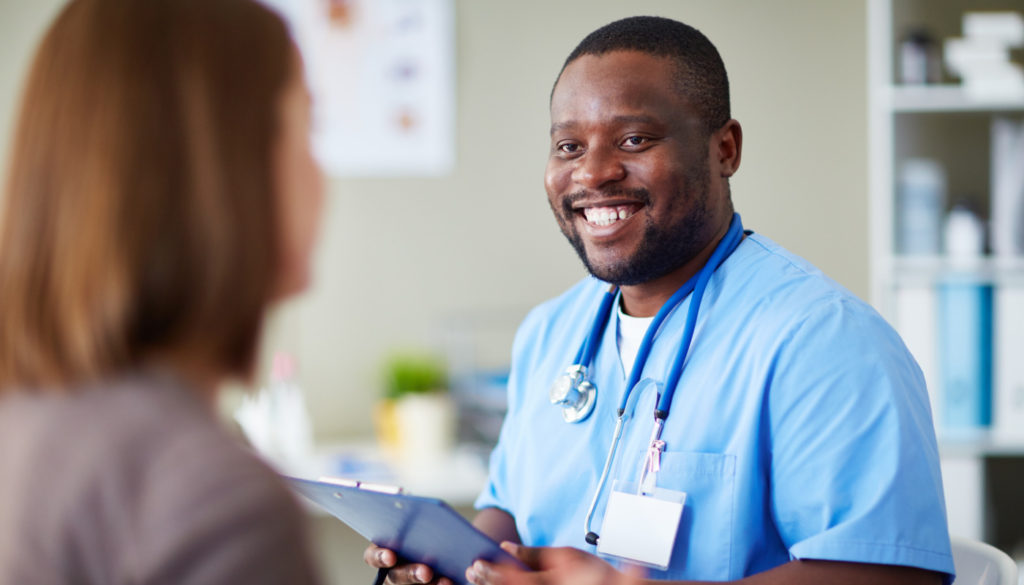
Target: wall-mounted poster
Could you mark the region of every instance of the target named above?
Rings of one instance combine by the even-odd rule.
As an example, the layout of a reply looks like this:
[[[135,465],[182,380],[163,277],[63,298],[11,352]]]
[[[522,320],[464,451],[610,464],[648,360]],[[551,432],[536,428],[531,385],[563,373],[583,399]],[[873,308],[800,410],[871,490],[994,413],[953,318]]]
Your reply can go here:
[[[452,0],[263,0],[288,20],[304,59],[314,102],[314,146],[325,170],[333,176],[437,176],[451,172],[455,161],[454,13]]]

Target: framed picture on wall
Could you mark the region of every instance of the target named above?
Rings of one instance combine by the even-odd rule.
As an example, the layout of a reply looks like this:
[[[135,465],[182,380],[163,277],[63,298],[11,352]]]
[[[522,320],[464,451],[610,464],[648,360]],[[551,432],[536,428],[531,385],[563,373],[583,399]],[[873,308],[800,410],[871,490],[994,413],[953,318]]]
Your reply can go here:
[[[285,17],[302,54],[314,102],[314,145],[325,171],[334,176],[440,176],[452,171],[455,161],[455,132],[454,9],[452,0],[262,0]]]

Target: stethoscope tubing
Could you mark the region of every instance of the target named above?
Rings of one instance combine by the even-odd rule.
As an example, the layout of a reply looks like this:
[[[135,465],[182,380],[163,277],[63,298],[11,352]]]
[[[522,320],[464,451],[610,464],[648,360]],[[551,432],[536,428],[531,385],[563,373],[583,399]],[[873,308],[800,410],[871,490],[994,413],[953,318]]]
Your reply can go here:
[[[612,286],[604,295],[591,329],[577,353],[574,363],[586,365],[592,363],[593,358],[596,351],[596,347],[601,336],[601,332],[606,326],[610,318],[612,305],[617,296],[617,287]]]
[[[603,491],[603,487],[606,482],[622,432],[624,425],[624,417],[621,415],[616,418],[616,424],[613,435],[611,446],[607,454],[597,488],[594,493],[592,500],[589,506],[585,520],[585,540],[590,544],[595,545],[597,542],[597,535],[591,529],[591,525],[598,501]]]
[[[742,228],[737,214],[730,228],[722,242],[716,249],[706,266],[713,266],[711,270],[701,270],[694,288],[692,304],[688,312],[678,356],[674,362],[656,411],[656,416],[662,419],[667,418],[673,397],[682,373],[695,330],[699,307],[708,284],[713,273],[738,245],[743,236]],[[659,416],[659,412],[664,414]]]

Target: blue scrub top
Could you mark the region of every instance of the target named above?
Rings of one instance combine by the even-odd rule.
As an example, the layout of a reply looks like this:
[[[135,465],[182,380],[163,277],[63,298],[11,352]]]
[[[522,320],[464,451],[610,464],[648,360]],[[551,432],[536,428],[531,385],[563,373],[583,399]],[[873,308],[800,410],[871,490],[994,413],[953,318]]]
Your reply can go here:
[[[700,308],[694,337],[662,437],[667,442],[657,486],[686,492],[687,498],[669,570],[648,572],[651,578],[730,580],[761,572],[794,559],[819,559],[914,566],[953,574],[936,441],[923,375],[897,334],[875,311],[812,266],[760,235],[749,235],[712,276]],[[508,395],[509,410],[490,464],[489,483],[476,502],[477,508],[496,507],[511,513],[524,543],[535,546],[571,546],[594,552],[584,539],[584,519],[606,456],[626,379],[616,347],[617,319],[610,319],[589,373],[599,392],[594,413],[582,423],[568,424],[548,401],[548,387],[570,365],[590,326],[607,284],[588,277],[561,296],[533,309],[516,334]],[[658,333],[641,379],[630,398],[622,442],[592,524],[599,533],[613,480],[636,481],[649,442],[656,398],[678,352],[689,298],[676,307]]]

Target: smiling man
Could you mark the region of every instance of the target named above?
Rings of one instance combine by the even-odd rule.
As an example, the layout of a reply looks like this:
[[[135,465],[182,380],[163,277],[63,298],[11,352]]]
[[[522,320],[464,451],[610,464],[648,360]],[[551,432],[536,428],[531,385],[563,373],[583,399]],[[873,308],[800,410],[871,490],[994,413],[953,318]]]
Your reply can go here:
[[[505,545],[535,571],[525,572],[477,561],[466,574],[476,584],[638,581],[617,572],[624,565],[645,565],[649,579],[683,581],[738,581],[765,584],[948,584],[953,572],[934,432],[922,374],[897,335],[874,310],[807,263],[761,235],[744,230],[731,200],[729,178],[739,169],[742,147],[741,124],[731,118],[727,75],[715,47],[693,27],[660,17],[636,17],[614,22],[592,33],[569,55],[551,94],[551,146],[545,181],[550,206],[559,225],[592,276],[530,312],[514,341],[508,415],[491,461],[489,483],[477,502],[476,526]],[[393,568],[391,582],[425,582],[434,578],[425,565]],[[391,552],[370,548],[366,558],[377,567],[395,562]]]

